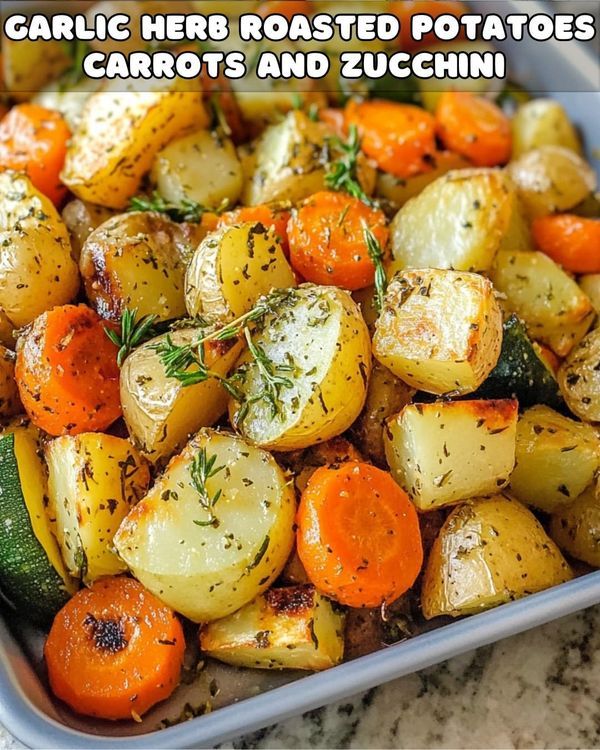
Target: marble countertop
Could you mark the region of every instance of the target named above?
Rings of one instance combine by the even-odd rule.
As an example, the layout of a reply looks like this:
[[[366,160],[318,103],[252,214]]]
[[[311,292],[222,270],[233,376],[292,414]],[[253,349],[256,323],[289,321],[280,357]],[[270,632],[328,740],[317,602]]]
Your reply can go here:
[[[600,605],[588,610],[456,658],[440,665],[371,690],[366,693],[244,737],[221,746],[227,748],[586,748],[600,747]],[[0,748],[22,748],[0,726]]]

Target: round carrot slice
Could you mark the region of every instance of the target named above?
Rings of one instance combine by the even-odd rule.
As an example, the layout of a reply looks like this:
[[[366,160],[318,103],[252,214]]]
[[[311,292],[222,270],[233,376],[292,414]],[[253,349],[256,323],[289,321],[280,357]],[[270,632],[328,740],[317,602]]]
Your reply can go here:
[[[84,305],[67,305],[54,308],[38,317],[30,328],[18,339],[15,375],[22,403],[32,422],[51,435],[72,434],[107,429],[121,414],[119,383],[120,374],[117,362],[117,347],[108,338],[104,328],[107,324],[92,310]]]
[[[398,486],[389,474],[369,464],[352,461],[337,467],[323,467],[314,471],[302,495],[298,515],[297,549],[308,576],[317,588],[341,603],[353,607],[374,607],[393,601],[412,586],[422,566],[423,554],[417,513],[405,492]]]
[[[465,157],[477,166],[488,167],[503,165],[510,159],[512,148],[512,133],[509,119],[495,103],[467,92],[447,91],[440,97],[435,116],[438,136],[447,148]]]
[[[538,249],[568,270],[574,273],[600,273],[600,219],[584,218],[569,214],[560,214],[541,217],[535,219],[532,225],[532,234]]]
[[[142,715],[158,702],[167,698],[178,685],[185,647],[183,629],[174,612],[146,590],[138,581],[124,577],[113,577],[98,581],[90,588],[79,591],[56,616],[44,648],[50,685],[55,695],[79,713],[111,720],[131,718]]]
[[[60,181],[60,173],[64,164],[70,131],[64,119],[58,112],[30,103],[24,103],[13,107],[0,123],[0,168],[7,168],[26,172],[35,187],[43,193],[56,204],[60,204],[68,192]]]
[[[434,118],[426,111],[416,106],[381,100],[372,100],[359,103],[352,99],[346,106],[345,117],[346,126],[356,125],[361,141],[361,147],[365,154],[374,160],[379,168],[403,179],[431,170],[431,163],[436,150]]]
[[[306,280],[317,284],[338,286],[350,290],[358,290],[374,283],[375,266],[369,254],[365,238],[365,226],[369,228],[384,250],[388,240],[389,233],[383,211],[366,205],[358,199],[342,193],[323,191],[310,197],[293,214],[287,228],[290,251],[290,261],[294,269]]]

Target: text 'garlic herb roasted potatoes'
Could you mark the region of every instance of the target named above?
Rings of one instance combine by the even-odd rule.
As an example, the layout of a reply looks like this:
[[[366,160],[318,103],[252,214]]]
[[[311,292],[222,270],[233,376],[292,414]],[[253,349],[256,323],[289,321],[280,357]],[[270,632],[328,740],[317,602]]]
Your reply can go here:
[[[235,611],[267,589],[283,569],[293,546],[295,506],[294,492],[283,472],[269,454],[230,434],[203,430],[174,458],[146,496],[132,510],[122,524],[114,539],[115,548],[137,579],[165,603],[195,622],[205,622],[221,618]]]
[[[410,386],[436,394],[452,393],[463,394],[476,390],[496,365],[501,348],[502,334],[502,314],[490,282],[478,274],[445,270],[424,269],[397,273],[389,284],[382,312],[377,322],[373,346],[374,356],[393,373]]]

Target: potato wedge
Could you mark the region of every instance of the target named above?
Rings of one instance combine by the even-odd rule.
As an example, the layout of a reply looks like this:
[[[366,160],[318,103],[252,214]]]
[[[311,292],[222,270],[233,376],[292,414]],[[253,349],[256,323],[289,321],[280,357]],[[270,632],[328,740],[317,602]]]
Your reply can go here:
[[[475,391],[495,367],[501,350],[502,334],[502,313],[489,280],[477,274],[447,270],[424,269],[397,273],[388,286],[383,309],[377,321],[373,345],[373,355],[395,375],[413,388],[437,394],[451,393],[463,394]]]
[[[515,400],[461,401],[408,405],[396,416],[387,421],[384,442],[388,463],[394,477],[405,490],[418,509],[423,511],[455,503],[479,495],[494,494],[507,485],[514,466],[518,404]]]
[[[570,504],[592,483],[600,465],[600,441],[595,429],[589,425],[567,418],[545,406],[534,406],[523,414],[517,426],[516,449],[516,464],[511,476],[510,489],[511,495],[525,504],[533,506],[551,514],[561,505]]]
[[[260,223],[247,222],[239,225],[225,227],[207,235],[195,252],[186,273],[185,284],[186,307],[190,316],[205,315],[216,321],[223,323],[232,320],[249,311],[261,296],[267,294],[273,289],[284,289],[296,286],[295,276],[283,253],[280,242],[273,228],[266,228]]]
[[[568,275],[550,257],[538,252],[500,251],[491,274],[494,287],[506,297],[503,303],[506,309],[519,315],[525,322],[531,337],[545,343],[559,356],[565,356],[586,334],[593,322],[594,312],[591,302],[572,278]]]
[[[352,437],[360,451],[378,466],[386,466],[384,442],[385,422],[391,416],[399,412],[410,403],[415,391],[376,360],[373,365],[364,408],[351,429]]]
[[[96,433],[84,433],[76,436],[64,436],[54,439],[46,446],[45,455],[49,473],[48,488],[50,513],[56,520],[56,531],[63,558],[70,574],[88,584],[101,577],[117,574],[126,570],[126,566],[112,551],[112,539],[122,520],[146,492],[150,479],[148,467],[128,441],[114,436]]]
[[[29,99],[33,93],[37,92],[47,84],[54,81],[70,66],[71,61],[63,46],[59,41],[49,40],[26,40],[15,41],[10,39],[2,32],[2,51],[0,80],[4,82],[5,90],[11,93],[13,97],[20,101]]]
[[[13,352],[0,344],[0,420],[14,416],[20,412],[22,408],[14,375],[15,365],[15,356]]]
[[[242,168],[232,141],[218,132],[200,130],[172,141],[155,156],[151,174],[151,179],[158,191],[166,200],[177,203],[187,200],[196,202],[209,209],[217,209],[223,204],[234,206],[239,199],[243,185],[243,175]]]
[[[526,212],[532,218],[569,210],[584,200],[596,187],[596,176],[591,167],[574,151],[560,146],[547,145],[527,152],[508,165],[508,172],[515,185]]]
[[[159,355],[154,347],[167,338],[165,334],[144,344],[127,357],[121,370],[120,386],[123,415],[131,437],[138,446],[142,454],[152,463],[161,463],[184,445],[189,436],[202,427],[212,426],[227,409],[228,396],[215,377],[185,388],[178,379],[167,377]],[[210,342],[205,347],[205,362],[211,371],[225,376],[235,363],[242,349],[241,342]],[[174,345],[179,346],[198,338],[206,330],[193,328],[168,333]]]
[[[559,386],[569,409],[582,420],[592,422],[600,422],[600,371],[598,364],[600,360],[600,328],[596,328],[583,339],[571,352],[559,370],[558,375]]]
[[[270,589],[236,612],[223,619],[205,625],[200,631],[200,646],[203,653],[226,663],[249,668],[321,670],[329,668],[341,662],[344,648],[344,615],[342,610],[317,592],[314,586],[309,584],[290,587]]]
[[[51,201],[36,189],[25,175],[9,171],[0,172],[0,308],[15,329],[29,324],[39,315],[57,305],[65,304],[73,300],[79,290],[79,277],[77,265],[71,256],[71,248],[67,229]]]
[[[551,537],[561,549],[576,559],[581,560],[594,567],[600,567],[600,497],[597,484],[592,484],[580,495],[573,502],[558,508],[551,518],[549,532]]]
[[[551,587],[570,580],[573,574],[557,547],[531,512],[517,501],[504,496],[470,500],[453,511],[446,521],[432,548],[426,567],[421,594],[422,611],[427,620],[440,615],[458,616],[472,614]]]
[[[208,120],[199,91],[178,91],[174,82],[172,90],[165,90],[163,82],[163,91],[103,91],[92,94],[86,103],[79,126],[71,141],[61,179],[78,198],[110,208],[123,209],[138,190],[142,177],[150,168],[155,155],[172,140],[191,130],[207,126]]]
[[[291,551],[294,539],[295,497],[285,475],[268,453],[251,446],[238,436],[203,429],[188,444],[181,454],[175,457],[147,495],[130,513],[115,536],[114,543],[119,554],[136,576],[149,590],[174,609],[195,622],[207,622],[227,616],[266,590],[282,570]],[[211,476],[202,483],[195,481],[203,455],[206,464],[214,459]],[[212,512],[205,510],[217,497],[218,502]]]
[[[139,315],[155,314],[161,321],[186,315],[185,298],[185,275],[186,259],[191,254],[202,229],[196,225],[190,230],[191,225],[177,224],[162,214],[150,212],[133,212],[114,216],[91,233],[81,249],[80,268],[90,305],[103,317],[117,321],[125,308],[136,309]]]
[[[557,146],[569,149],[578,154],[582,153],[581,143],[578,135],[565,110],[559,102],[553,99],[537,98],[521,105],[512,119],[513,147],[513,159],[519,158],[523,154],[543,146]]]
[[[405,268],[421,268],[426,267],[467,271],[487,271],[491,266],[502,239],[509,227],[514,203],[512,186],[502,171],[493,169],[452,170],[429,185],[417,196],[406,203],[394,218],[391,227],[391,243],[393,256]]]
[[[69,232],[71,240],[71,246],[74,257],[78,260],[80,257],[82,248],[90,234],[103,223],[114,216],[114,212],[109,209],[79,200],[75,199],[68,202],[62,211],[62,218]]]
[[[237,371],[238,387],[244,403],[231,399],[229,410],[231,421],[245,438],[252,443],[271,449],[282,451],[298,450],[337,436],[350,427],[363,408],[371,367],[370,341],[368,330],[358,307],[347,292],[335,287],[322,287],[306,284],[289,291],[271,314],[266,316],[259,331],[252,334],[253,345],[263,351],[273,375],[285,379],[277,391],[275,406],[264,395],[267,382],[259,363],[249,351],[242,355]]]

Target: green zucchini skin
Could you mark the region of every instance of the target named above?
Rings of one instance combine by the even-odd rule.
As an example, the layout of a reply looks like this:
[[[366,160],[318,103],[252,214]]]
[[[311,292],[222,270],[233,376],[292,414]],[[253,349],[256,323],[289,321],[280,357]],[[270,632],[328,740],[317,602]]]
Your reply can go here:
[[[0,589],[4,597],[17,611],[27,614],[28,618],[40,625],[48,625],[56,613],[69,598],[64,582],[52,565],[42,545],[35,536],[22,490],[14,444],[15,434],[6,434],[0,438]]]
[[[543,404],[561,412],[565,411],[566,407],[556,379],[537,353],[528,335],[524,324],[514,313],[504,323],[501,353],[497,364],[486,380],[474,394],[470,394],[470,398],[496,399],[501,398],[517,398],[520,408]]]

